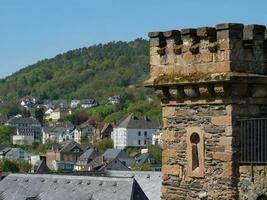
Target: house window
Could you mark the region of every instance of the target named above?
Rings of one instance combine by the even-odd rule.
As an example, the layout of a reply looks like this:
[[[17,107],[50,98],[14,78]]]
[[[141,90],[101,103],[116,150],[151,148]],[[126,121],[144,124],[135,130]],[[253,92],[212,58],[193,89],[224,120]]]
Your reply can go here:
[[[145,146],[147,142],[145,141],[147,140],[144,140],[144,144]]]
[[[141,131],[138,131],[138,136],[141,136]]]
[[[142,144],[141,143],[141,140],[138,140],[138,145]]]
[[[147,137],[147,131],[145,131],[144,134],[145,137]]]

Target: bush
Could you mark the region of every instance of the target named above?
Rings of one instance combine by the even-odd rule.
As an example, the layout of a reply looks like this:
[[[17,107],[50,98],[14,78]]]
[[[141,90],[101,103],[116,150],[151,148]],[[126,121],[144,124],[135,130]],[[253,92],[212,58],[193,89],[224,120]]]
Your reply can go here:
[[[104,151],[110,148],[113,148],[113,141],[111,139],[105,138],[101,140],[102,141],[97,142],[96,146],[97,150],[102,151]]]
[[[154,157],[160,161],[162,160],[162,148],[158,145],[152,145],[148,147],[148,152],[154,156]]]
[[[20,171],[19,168],[18,164],[16,162],[6,159],[4,161],[3,159],[0,163],[0,167],[1,171],[7,172],[11,172],[16,173]]]
[[[140,166],[136,166],[136,165],[131,167],[131,170],[136,171],[151,171],[151,165],[149,163],[145,163],[145,164]]]

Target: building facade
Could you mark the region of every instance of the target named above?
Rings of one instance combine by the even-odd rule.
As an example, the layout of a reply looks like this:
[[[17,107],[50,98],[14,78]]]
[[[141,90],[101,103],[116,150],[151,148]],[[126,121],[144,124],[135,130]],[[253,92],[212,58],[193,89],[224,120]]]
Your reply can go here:
[[[133,114],[131,114],[123,120],[116,128],[114,128],[112,134],[111,132],[111,137],[113,141],[114,147],[114,148],[119,149],[123,149],[127,147],[145,147],[151,145],[152,141],[152,135],[156,133],[159,128],[159,124],[157,121],[151,120],[147,118],[141,118],[137,117]]]
[[[266,199],[267,191],[266,183],[267,143],[266,119],[267,115],[267,58],[266,27],[258,25],[229,24],[220,24],[215,27],[206,27],[195,29],[186,29],[161,32],[149,32],[150,42],[150,78],[144,83],[148,86],[154,87],[156,95],[161,99],[163,114],[163,132],[162,136],[163,144],[163,182],[161,198],[165,200],[178,199],[219,199],[223,200],[236,199],[244,200],[249,199],[253,200]]]
[[[12,138],[12,143],[21,145],[23,144],[27,144],[31,145],[34,141],[35,140],[41,140],[42,138],[42,127],[40,123],[40,122],[33,118],[14,117],[7,121],[7,125],[11,126],[14,130],[14,134]]]

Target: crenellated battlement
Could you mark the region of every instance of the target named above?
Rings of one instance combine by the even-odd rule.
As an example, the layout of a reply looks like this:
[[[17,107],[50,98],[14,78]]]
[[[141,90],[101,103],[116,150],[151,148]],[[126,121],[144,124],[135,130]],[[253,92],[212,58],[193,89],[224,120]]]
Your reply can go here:
[[[206,76],[206,80],[211,80],[214,73],[224,76],[231,72],[267,75],[267,31],[265,26],[261,25],[246,25],[234,23],[217,24],[216,27],[203,27],[194,29],[190,28],[178,30],[172,30],[164,32],[151,32],[148,34],[150,39],[150,55],[151,77],[146,83],[146,85],[155,85],[155,83],[160,84],[160,77],[170,75],[180,77],[180,81],[177,78],[176,82],[183,81],[189,76],[198,74]]]

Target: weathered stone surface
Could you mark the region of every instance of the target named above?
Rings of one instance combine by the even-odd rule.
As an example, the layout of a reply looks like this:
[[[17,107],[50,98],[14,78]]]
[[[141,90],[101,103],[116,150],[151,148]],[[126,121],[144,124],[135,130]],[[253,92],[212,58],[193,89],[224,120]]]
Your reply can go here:
[[[211,117],[211,123],[218,126],[227,125],[225,126],[230,125],[232,124],[232,117],[230,116],[213,116],[215,117]]]
[[[179,177],[181,174],[181,166],[179,165],[164,165],[163,164],[162,169],[163,174],[165,174],[177,176]]]
[[[232,161],[232,154],[230,153],[218,152],[214,152],[213,155],[213,159],[224,161]]]
[[[163,157],[169,157],[173,158],[177,156],[177,152],[175,150],[171,149],[167,149],[163,151],[162,154]]]

